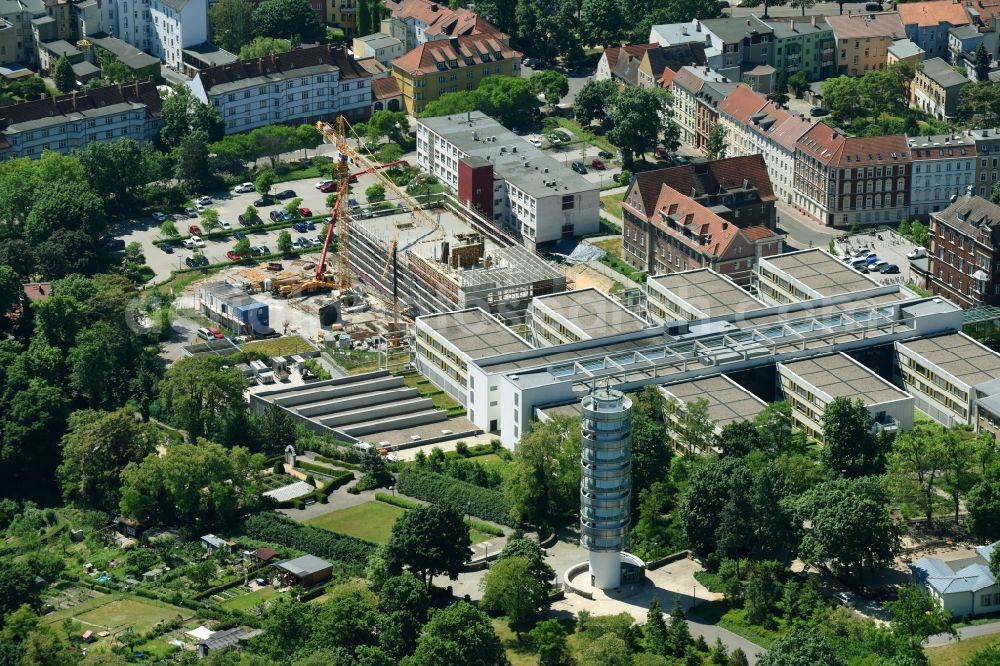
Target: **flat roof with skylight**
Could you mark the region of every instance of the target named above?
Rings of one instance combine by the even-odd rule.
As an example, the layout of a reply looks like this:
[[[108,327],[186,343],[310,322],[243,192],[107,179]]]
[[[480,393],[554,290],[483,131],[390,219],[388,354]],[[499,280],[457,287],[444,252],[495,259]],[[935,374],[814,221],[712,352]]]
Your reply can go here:
[[[828,297],[851,292],[867,290],[880,285],[875,281],[857,271],[823,250],[814,248],[808,250],[761,258],[760,261],[762,268],[768,265],[783,272],[814,292],[818,297]]]
[[[660,389],[669,397],[673,397],[685,404],[704,398],[708,403],[707,408],[709,418],[720,428],[734,422],[753,419],[767,406],[764,402],[725,375],[721,374],[663,386]]]
[[[467,310],[422,316],[417,319],[473,360],[507,353],[531,350],[531,346],[496,319],[481,309],[475,308]]]
[[[899,345],[914,355],[919,356],[971,387],[1000,377],[1000,355],[984,346],[965,334],[955,333],[942,336],[901,343]]]
[[[708,268],[659,275],[646,278],[651,288],[658,291],[667,290],[694,310],[700,312],[705,318],[750,311],[767,307],[764,303],[756,298],[724,276]]]
[[[535,297],[533,307],[541,307],[557,315],[578,328],[589,338],[598,338],[639,331],[649,327],[645,321],[605,294],[594,288],[587,288],[568,292]]]

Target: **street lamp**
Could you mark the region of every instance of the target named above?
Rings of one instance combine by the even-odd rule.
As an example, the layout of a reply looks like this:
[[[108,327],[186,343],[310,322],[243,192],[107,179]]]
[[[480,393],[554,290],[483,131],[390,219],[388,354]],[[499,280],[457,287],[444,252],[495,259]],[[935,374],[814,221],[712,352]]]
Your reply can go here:
[[[393,496],[395,496],[395,486],[391,484],[389,488],[392,493]]]

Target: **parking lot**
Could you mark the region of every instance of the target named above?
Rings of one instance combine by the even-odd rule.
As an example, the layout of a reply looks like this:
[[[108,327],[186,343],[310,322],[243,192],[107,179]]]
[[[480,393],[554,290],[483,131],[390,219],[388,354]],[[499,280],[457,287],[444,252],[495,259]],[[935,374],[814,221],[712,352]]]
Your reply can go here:
[[[598,153],[601,149],[586,143],[579,143],[571,145],[561,144],[552,145],[543,134],[534,133],[521,137],[527,142],[537,147],[541,147],[546,155],[570,169],[573,162],[578,160],[584,163],[587,173],[582,175],[586,180],[601,187],[611,184],[613,175],[621,171],[621,166],[614,164],[611,158],[601,158]],[[601,170],[593,167],[593,162],[596,158],[604,164],[605,169]],[[573,132],[561,127],[558,132],[573,138]]]
[[[894,231],[873,231],[868,233],[851,236],[844,240],[836,240],[838,256],[844,257],[846,252],[852,252],[862,248],[867,248],[874,252],[878,258],[886,261],[899,267],[899,274],[884,274],[876,272],[867,274],[873,279],[882,284],[905,284],[912,281],[911,265],[906,255],[916,249],[916,245]]]
[[[155,273],[154,282],[166,278],[171,271],[186,268],[184,259],[193,256],[195,250],[183,248],[179,240],[172,243],[173,253],[169,254],[153,243],[164,238],[160,232],[160,223],[148,216],[119,223],[113,230],[114,235],[127,243],[138,242],[142,245],[147,263]],[[204,193],[214,200],[208,207],[218,211],[220,220],[231,224],[233,233],[245,232],[252,246],[264,245],[272,252],[277,252],[277,241],[280,229],[266,231],[259,228],[243,227],[237,219],[260,195],[254,192],[240,194],[229,191]],[[310,178],[277,184],[272,189],[272,193],[291,188],[302,201],[301,206],[309,208],[313,215],[325,215],[329,213],[326,201],[328,195],[315,188],[320,179]],[[232,235],[204,239],[205,247],[200,250],[211,264],[227,262],[226,253],[232,249],[238,240]],[[367,203],[364,193],[365,189],[376,181],[376,176],[369,174],[360,177],[358,183],[352,185],[351,195],[361,204]],[[204,231],[200,215],[193,219],[181,218],[178,214],[174,223],[183,236],[188,236],[190,225],[198,225]],[[271,211],[282,210],[291,199],[258,209],[259,217],[266,223],[270,223],[269,215]],[[316,224],[316,230],[300,233],[289,227],[294,242],[299,235],[314,238],[321,233],[322,225]]]

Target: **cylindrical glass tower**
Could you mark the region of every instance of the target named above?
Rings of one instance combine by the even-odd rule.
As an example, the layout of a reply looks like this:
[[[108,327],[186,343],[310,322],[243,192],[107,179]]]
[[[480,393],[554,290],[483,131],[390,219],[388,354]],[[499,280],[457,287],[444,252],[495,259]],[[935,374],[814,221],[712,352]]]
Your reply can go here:
[[[631,400],[619,391],[601,387],[582,400],[581,509],[581,544],[589,553],[589,563],[593,586],[599,589],[619,588],[621,576],[621,561],[619,553],[626,550],[630,521],[631,459],[632,436],[631,431]]]

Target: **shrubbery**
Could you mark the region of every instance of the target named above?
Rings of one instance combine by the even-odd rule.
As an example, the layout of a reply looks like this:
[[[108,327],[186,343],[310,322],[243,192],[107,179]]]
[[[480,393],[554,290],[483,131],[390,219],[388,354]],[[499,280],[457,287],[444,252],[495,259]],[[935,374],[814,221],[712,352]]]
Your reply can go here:
[[[346,567],[358,570],[363,569],[376,548],[374,544],[355,538],[300,524],[272,513],[261,513],[250,516],[244,520],[244,533],[249,538],[293,548],[326,559],[338,562]]]
[[[397,485],[399,492],[428,502],[450,506],[461,512],[502,524],[513,526],[509,503],[502,492],[478,486],[447,476],[433,472],[409,469],[400,475]]]

